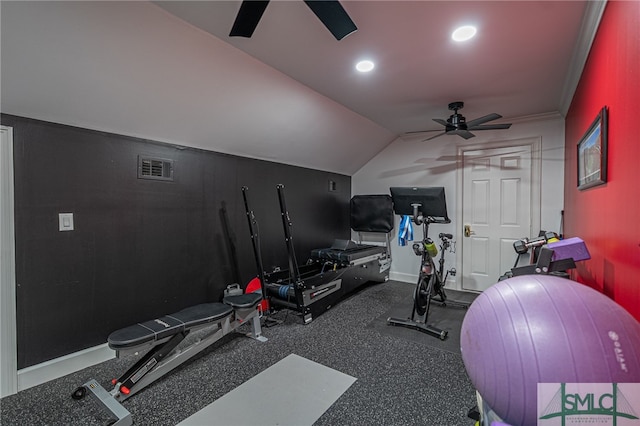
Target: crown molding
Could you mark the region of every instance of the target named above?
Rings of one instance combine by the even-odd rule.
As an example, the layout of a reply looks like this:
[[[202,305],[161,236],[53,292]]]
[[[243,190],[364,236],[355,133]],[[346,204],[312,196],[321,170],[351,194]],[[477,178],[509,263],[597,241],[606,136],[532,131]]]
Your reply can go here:
[[[567,114],[579,82],[598,28],[608,0],[597,0],[595,1],[587,1],[578,39],[573,52],[570,68],[564,83],[561,99],[560,113],[564,116]]]
[[[548,120],[557,119],[562,119],[565,117],[558,111],[551,111],[553,112],[548,112],[517,117],[512,118],[507,121],[515,124],[520,123]]]

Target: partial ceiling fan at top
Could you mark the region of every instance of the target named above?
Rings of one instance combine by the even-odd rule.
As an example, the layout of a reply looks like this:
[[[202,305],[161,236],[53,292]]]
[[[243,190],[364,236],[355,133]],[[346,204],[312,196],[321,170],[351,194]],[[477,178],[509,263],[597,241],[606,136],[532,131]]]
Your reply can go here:
[[[304,0],[305,4],[311,9],[325,26],[333,35],[338,41],[357,30],[357,28],[338,0]],[[269,0],[245,0],[242,3],[230,33],[231,38],[237,36],[250,38],[257,26],[265,10],[269,3]]]
[[[463,108],[464,104],[461,100],[449,104],[448,109],[455,112],[445,121],[441,119],[432,119],[445,127],[443,132],[422,141],[428,141],[443,135],[457,135],[467,139],[476,136],[470,131],[509,129],[512,123],[498,124],[483,124],[503,117],[495,112],[467,122],[465,117],[458,113],[458,110]],[[404,134],[424,133],[440,130],[427,130],[423,131],[408,132]]]

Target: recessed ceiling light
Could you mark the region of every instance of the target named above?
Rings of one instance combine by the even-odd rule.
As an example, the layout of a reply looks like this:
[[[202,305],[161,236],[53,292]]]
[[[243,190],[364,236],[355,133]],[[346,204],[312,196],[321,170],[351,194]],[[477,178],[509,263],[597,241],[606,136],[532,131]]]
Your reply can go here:
[[[452,34],[452,39],[459,42],[468,40],[474,37],[477,31],[475,27],[470,25],[466,26],[462,26],[456,29]]]
[[[368,72],[374,69],[375,65],[372,61],[368,60],[362,60],[356,64],[356,69],[360,72]]]

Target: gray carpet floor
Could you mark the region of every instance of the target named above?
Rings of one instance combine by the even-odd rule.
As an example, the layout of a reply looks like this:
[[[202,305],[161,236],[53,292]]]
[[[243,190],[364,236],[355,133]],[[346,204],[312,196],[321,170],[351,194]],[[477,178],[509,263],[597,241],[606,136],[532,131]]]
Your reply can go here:
[[[466,310],[453,308],[431,309],[431,322],[439,321],[449,330],[450,338],[443,342],[436,338],[414,330],[386,325],[386,318],[392,313],[408,317],[411,313],[413,285],[392,281],[367,286],[305,326],[296,312],[283,310],[273,316],[282,323],[262,330],[269,341],[261,343],[238,334],[226,336],[200,355],[123,403],[133,416],[135,425],[175,425],[288,355],[293,353],[352,376],[357,380],[320,418],[314,425],[472,425],[473,421],[467,417],[467,410],[475,405],[475,393],[466,373],[459,352],[459,328]],[[76,402],[69,396],[79,386],[93,377],[107,389],[110,380],[125,371],[132,363],[131,357],[108,361],[2,399],[0,403],[0,422],[3,426],[16,425],[101,425],[104,419],[89,398]],[[447,292],[453,299],[458,295]]]

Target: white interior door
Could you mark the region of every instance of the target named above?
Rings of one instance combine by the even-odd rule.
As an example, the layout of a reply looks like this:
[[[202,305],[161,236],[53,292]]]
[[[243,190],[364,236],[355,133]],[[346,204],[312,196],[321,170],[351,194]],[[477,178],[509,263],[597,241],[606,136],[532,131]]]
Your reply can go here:
[[[515,240],[532,235],[534,226],[539,226],[539,160],[540,145],[538,139],[529,139],[507,146],[497,146],[474,149],[470,148],[462,150],[462,219],[460,225],[462,248],[462,290],[482,291],[498,281],[499,276],[514,266],[516,255],[512,245]]]
[[[0,249],[0,384],[0,398],[17,392],[17,359],[16,336],[16,320],[15,267],[14,207],[13,176],[13,149],[12,128],[0,126]]]

